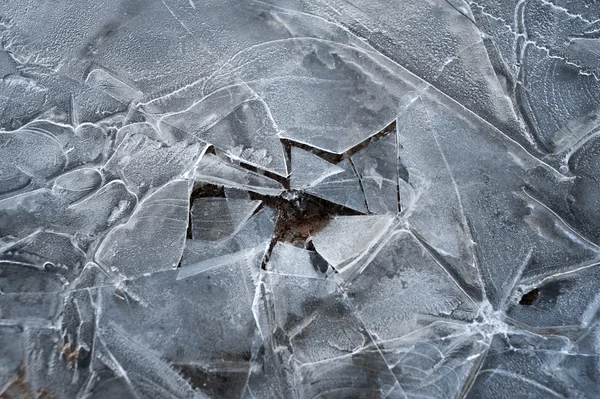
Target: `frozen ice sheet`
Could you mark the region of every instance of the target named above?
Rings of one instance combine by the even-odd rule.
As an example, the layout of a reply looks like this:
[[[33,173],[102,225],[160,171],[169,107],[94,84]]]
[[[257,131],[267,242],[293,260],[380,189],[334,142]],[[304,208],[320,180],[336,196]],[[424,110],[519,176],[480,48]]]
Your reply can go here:
[[[274,398],[595,398],[600,384],[600,9],[594,0],[465,1],[461,0],[285,0],[122,0],[40,1],[4,0],[0,9],[0,398]]]

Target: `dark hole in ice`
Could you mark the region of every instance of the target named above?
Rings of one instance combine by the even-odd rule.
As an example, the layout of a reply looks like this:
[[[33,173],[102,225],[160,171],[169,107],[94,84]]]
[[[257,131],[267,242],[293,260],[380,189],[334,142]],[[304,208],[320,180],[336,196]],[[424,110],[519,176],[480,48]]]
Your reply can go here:
[[[284,193],[284,195],[279,197],[268,197],[250,193],[252,199],[259,199],[263,201],[263,205],[277,209],[277,220],[274,232],[275,241],[287,242],[306,248],[308,237],[324,228],[332,217],[339,215],[359,215],[361,213],[331,202],[323,200],[306,193],[295,192],[293,193]]]
[[[201,389],[205,392],[212,393],[211,397],[218,397],[222,398],[233,397],[240,397],[248,376],[248,368],[245,362],[232,362],[227,367],[228,371],[218,371],[208,370],[192,364],[175,364],[175,367],[180,371],[182,376],[190,383],[192,387]]]
[[[247,193],[249,199],[262,201],[261,207],[269,207],[276,210],[277,218],[269,253],[277,242],[286,242],[310,250],[314,250],[310,238],[313,234],[323,229],[333,217],[338,216],[360,215],[361,213],[338,204],[333,203],[303,192],[288,191],[279,196],[269,196],[251,192]],[[206,183],[196,183],[191,193],[190,206],[199,198],[226,198],[228,194],[222,186]],[[317,255],[314,264],[321,271],[326,271],[328,266],[326,261]],[[191,211],[188,224],[187,238],[192,240],[191,219]],[[263,261],[263,268],[268,260],[268,254]],[[243,193],[240,190],[230,189],[230,192],[236,192]]]
[[[540,289],[536,288],[524,294],[519,302],[519,304],[525,306],[529,306],[533,304],[538,297],[539,293],[539,290]]]
[[[277,242],[286,242],[310,250],[315,248],[311,247],[310,238],[313,234],[323,229],[335,215],[360,215],[361,213],[345,207],[313,196],[309,194],[298,192],[286,192],[282,196],[276,197],[263,196],[256,194],[251,194],[251,199],[259,199],[263,201],[263,205],[277,209],[277,219],[271,244],[267,253],[269,254]],[[328,268],[324,259],[320,262],[314,263],[321,269]],[[268,262],[268,255],[263,260],[263,270]]]
[[[219,186],[211,184],[197,183],[194,187],[191,194],[190,202],[190,206],[193,204],[195,199],[199,198],[214,197],[225,198],[225,192],[224,187]],[[191,211],[188,214],[189,221],[188,219],[187,238],[192,239],[192,228]]]
[[[56,267],[54,263],[50,262],[45,262],[43,266],[46,271],[50,271],[51,272],[56,271]]]
[[[312,262],[315,269],[316,270],[322,273],[323,273],[327,272],[329,265],[328,263],[321,255],[316,252],[312,252],[310,257],[311,257]],[[311,241],[310,243],[310,247],[306,248],[314,251],[314,244],[313,246]]]

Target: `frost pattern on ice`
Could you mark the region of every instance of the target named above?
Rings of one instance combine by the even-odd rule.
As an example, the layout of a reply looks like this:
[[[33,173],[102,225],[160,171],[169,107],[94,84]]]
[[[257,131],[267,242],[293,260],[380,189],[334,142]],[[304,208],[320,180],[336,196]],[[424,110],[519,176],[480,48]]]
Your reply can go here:
[[[600,385],[600,10],[593,0],[406,0],[294,0],[283,2],[244,0],[133,0],[29,2],[6,0],[0,8],[0,396],[72,398],[505,398],[595,398]]]

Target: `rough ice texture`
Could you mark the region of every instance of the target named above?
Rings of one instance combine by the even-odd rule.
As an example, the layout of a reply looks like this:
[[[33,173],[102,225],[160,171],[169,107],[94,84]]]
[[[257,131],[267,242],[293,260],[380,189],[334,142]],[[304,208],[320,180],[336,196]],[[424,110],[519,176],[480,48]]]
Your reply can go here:
[[[596,398],[600,389],[600,10],[596,0],[285,0],[109,0],[55,1],[3,0],[0,6],[0,397],[5,398],[497,398]]]

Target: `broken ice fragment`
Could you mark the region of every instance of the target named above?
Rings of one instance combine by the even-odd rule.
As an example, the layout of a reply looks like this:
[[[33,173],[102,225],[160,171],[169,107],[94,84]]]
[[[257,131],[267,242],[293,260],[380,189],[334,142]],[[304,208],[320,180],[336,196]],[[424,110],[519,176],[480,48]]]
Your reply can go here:
[[[23,341],[23,332],[22,328],[16,325],[2,325],[0,328],[0,346],[3,348],[0,360],[0,385],[3,390],[11,383],[17,379],[24,360]]]
[[[103,69],[95,69],[90,72],[86,78],[85,83],[91,87],[103,91],[118,101],[125,104],[138,99],[143,95],[140,91],[113,76]]]
[[[345,158],[337,164],[333,164],[308,151],[292,146],[292,159],[291,188],[298,190],[302,190],[315,196],[363,213],[367,213],[366,200],[358,178],[349,161]]]
[[[309,278],[324,278],[328,275],[327,272],[331,270],[328,266],[327,262],[322,259],[316,252],[303,249],[287,243],[277,242],[273,248],[270,255],[269,261],[267,265],[267,270],[274,273]]]
[[[341,154],[377,132],[395,118],[398,99],[405,93],[413,89],[414,76],[390,63],[378,54],[356,47],[317,38],[301,37],[268,42],[242,50],[231,59],[205,83],[204,88],[206,93],[217,93],[221,90],[243,82],[263,99],[269,110],[274,122],[281,130],[281,137],[331,152]]]
[[[179,272],[178,279],[184,278],[237,262],[244,259],[248,259],[260,254],[264,255],[271,240],[275,223],[275,211],[270,208],[263,208],[244,223],[235,234],[228,238],[217,241],[208,241],[197,239],[186,240],[181,262],[181,267]]]
[[[541,330],[546,330],[552,328],[561,328],[572,329],[578,326],[586,328],[597,323],[600,317],[600,273],[598,269],[599,263],[591,263],[586,265],[582,264],[577,271],[556,272],[551,276],[543,278],[530,278],[520,283],[516,288],[511,302],[507,304],[506,312],[508,317],[517,322]],[[526,307],[519,303],[522,296],[535,288],[536,295],[530,299],[531,305]]]
[[[34,180],[38,180],[38,184],[60,173],[67,164],[67,157],[60,142],[48,132],[33,125],[29,125],[21,129],[10,132],[0,132],[0,157],[3,161],[3,165],[0,169],[0,194],[8,193],[25,187]],[[31,149],[37,149],[34,153]]]
[[[326,225],[324,229],[316,233],[312,240],[316,250],[327,262],[340,272],[350,273],[352,266],[358,258],[364,255],[386,236],[394,220],[392,216],[388,215],[383,215],[379,216],[339,216],[334,218]]]
[[[43,270],[60,274],[70,280],[79,275],[79,273],[85,262],[85,253],[75,243],[72,236],[49,231],[39,231],[18,241],[0,252],[0,262],[5,261],[26,266],[32,267],[39,270]]]
[[[407,231],[401,230],[394,233],[361,274],[356,278],[348,290],[352,302],[357,309],[357,313],[371,332],[382,340],[397,338],[419,327],[420,319],[453,319],[471,323],[477,315],[477,306],[469,296],[465,294],[451,277],[430,255],[425,252],[417,240]]]
[[[101,328],[98,335],[99,351],[101,361],[118,375],[122,375],[127,383],[134,393],[134,397],[152,396],[159,393],[162,398],[178,399],[185,398],[197,398],[196,393],[184,379],[154,352],[132,340],[116,323],[109,323]]]
[[[196,167],[193,176],[196,181],[204,182],[226,187],[242,189],[265,195],[276,196],[282,193],[285,189],[280,183],[265,176],[249,170],[211,154],[205,154]]]
[[[175,180],[159,189],[139,204],[137,209],[126,224],[114,228],[106,237],[96,252],[95,258],[98,263],[127,277],[136,277],[162,270],[172,269],[176,267],[183,251],[188,221],[189,195],[189,185],[187,180]]]
[[[178,112],[171,112],[160,118],[159,128],[166,131],[177,129],[205,142],[209,143],[221,149],[233,157],[283,176],[287,175],[283,149],[279,139],[279,130],[272,117],[266,104],[246,85],[235,85],[215,92],[200,99],[191,106]],[[158,98],[151,108],[156,113],[156,108],[161,102]]]
[[[193,202],[191,210],[192,238],[210,241],[217,241],[235,234],[250,217],[261,203],[261,201],[257,201],[240,199],[218,198],[198,198]]]
[[[0,92],[4,94],[0,98],[0,129],[14,129],[18,128],[42,111],[47,98],[47,88],[39,84],[33,79],[22,76],[18,74],[10,74],[7,76],[0,78]],[[0,53],[4,53],[1,49]]]
[[[490,339],[482,334],[470,331],[471,325],[442,321],[437,321],[428,326],[397,338],[380,342],[378,346],[397,379],[406,397],[459,397],[463,396],[470,387],[472,377],[477,371],[485,355]]]
[[[138,202],[137,196],[126,188],[122,181],[117,180],[109,183],[102,187],[91,195],[74,204],[70,205],[69,209],[72,213],[72,225],[77,227],[77,233],[93,236],[105,231],[109,228],[118,224],[118,222],[129,216],[136,206]]]
[[[157,139],[159,133],[150,125],[146,123],[138,123],[125,126],[120,130],[119,136],[123,138],[115,153],[103,169],[120,177],[132,191],[144,193],[148,190],[161,186],[175,178],[183,177],[184,173],[191,169],[197,158],[201,156],[205,146],[198,143],[191,143],[181,142],[170,145]]]
[[[82,168],[64,174],[55,179],[52,189],[54,193],[67,199],[68,201],[73,202],[78,200],[94,191],[100,187],[102,183],[102,176],[96,169],[88,168]]]
[[[479,298],[483,289],[491,303],[496,306],[507,298],[516,280],[531,268],[563,267],[567,263],[597,258],[597,249],[580,241],[573,246],[572,232],[544,206],[537,206],[527,192],[539,192],[538,187],[552,187],[554,195],[565,198],[570,183],[554,170],[525,151],[516,143],[478,119],[466,115],[458,116],[453,104],[440,98],[423,96],[408,107],[402,116],[404,123],[399,127],[400,159],[408,174],[408,182],[414,187],[415,199],[411,208],[406,210],[408,221],[430,252],[440,260],[466,291]]]
[[[167,270],[124,282],[119,293],[112,285],[103,290],[102,325],[118,325],[123,334],[146,351],[154,352],[163,359],[178,364],[196,364],[208,370],[226,369],[237,366],[246,368],[256,326],[252,309],[254,294],[254,275],[258,270],[263,253],[251,257],[241,258],[227,265],[183,278],[177,270]],[[188,345],[192,340],[195,345]]]
[[[386,136],[368,144],[367,147],[359,151],[350,157],[359,177],[366,199],[368,211],[371,213],[380,214],[391,213],[395,214],[399,211],[398,170],[397,141],[396,132],[394,131]]]
[[[573,344],[567,338],[556,336],[541,336],[524,332],[517,334],[510,334],[504,337],[498,335],[494,337],[487,354],[475,381],[469,393],[469,398],[493,397],[502,397],[504,392],[512,392],[515,396],[548,398],[583,397],[593,397],[596,393],[597,386],[593,388],[586,383],[587,379],[598,377],[594,371],[586,368],[586,357],[591,356],[597,359],[597,354],[584,352],[580,354],[571,350]],[[569,362],[569,367],[562,366],[564,362]],[[594,373],[588,378],[589,372]]]
[[[7,320],[22,320],[34,323],[45,322],[52,320],[58,315],[61,301],[59,293],[63,291],[67,281],[55,272],[26,266],[21,264],[2,261],[0,265],[0,303],[0,319]]]

